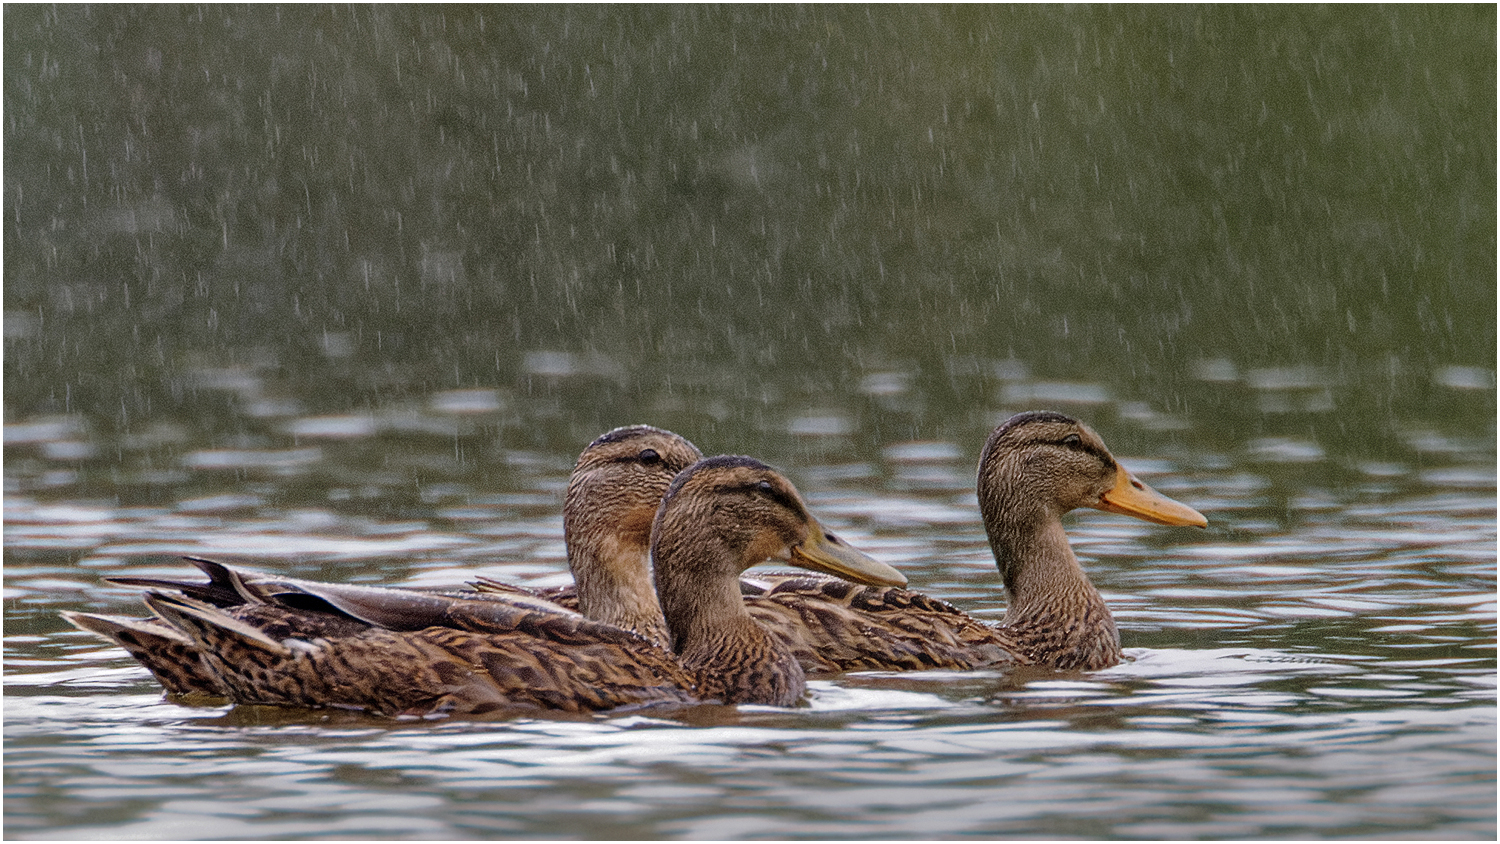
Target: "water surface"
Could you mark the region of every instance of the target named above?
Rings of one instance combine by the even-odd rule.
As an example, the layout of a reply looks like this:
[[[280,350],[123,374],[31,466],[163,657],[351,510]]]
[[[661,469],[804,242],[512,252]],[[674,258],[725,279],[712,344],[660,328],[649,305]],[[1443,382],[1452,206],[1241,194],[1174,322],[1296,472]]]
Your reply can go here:
[[[280,507],[244,492],[144,508],[16,494],[7,497],[7,818],[12,836],[305,837],[892,837],[1054,835],[1093,837],[1362,837],[1404,833],[1483,838],[1494,828],[1494,486],[1485,464],[1425,472],[1388,465],[1345,499],[1303,502],[1288,520],[1265,479],[1203,454],[1135,461],[1146,478],[1209,514],[1210,531],[1160,528],[1093,511],[1068,518],[1075,546],[1119,618],[1129,661],[1092,674],[1025,671],[857,673],[815,682],[805,708],[708,707],[587,719],[524,718],[493,722],[399,722],[351,714],[188,706],[164,700],[151,677],[121,652],[59,623],[57,609],[139,613],[133,591],[99,584],[101,573],[183,573],[173,554],[209,554],[306,577],[425,586],[459,584],[474,573],[545,586],[566,580],[558,502],[567,466],[539,461],[510,474],[518,488],[498,493],[455,482],[432,494],[424,517],[397,520],[344,513],[337,505]],[[1004,606],[959,449],[951,443],[898,444],[865,464],[836,463],[793,470],[815,509],[851,542],[905,569],[915,585],[993,619]]]

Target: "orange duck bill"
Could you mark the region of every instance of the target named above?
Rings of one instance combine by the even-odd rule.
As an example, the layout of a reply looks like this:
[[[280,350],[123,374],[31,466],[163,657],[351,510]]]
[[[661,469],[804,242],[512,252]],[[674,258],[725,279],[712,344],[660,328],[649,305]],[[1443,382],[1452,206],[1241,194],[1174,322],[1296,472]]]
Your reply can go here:
[[[1100,510],[1128,515],[1150,522],[1166,525],[1206,527],[1207,521],[1203,515],[1194,509],[1161,494],[1137,479],[1121,465],[1117,463],[1117,476],[1115,485],[1100,496],[1098,502],[1089,506]]]

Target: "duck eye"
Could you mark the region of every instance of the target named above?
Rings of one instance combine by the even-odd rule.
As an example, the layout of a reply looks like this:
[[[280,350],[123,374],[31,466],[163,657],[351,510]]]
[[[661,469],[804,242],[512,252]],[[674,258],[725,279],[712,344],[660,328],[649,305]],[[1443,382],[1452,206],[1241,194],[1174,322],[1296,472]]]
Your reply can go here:
[[[654,465],[661,462],[661,458],[656,450],[648,448],[641,451],[638,456],[638,460],[642,463],[648,465]]]
[[[758,491],[768,494],[773,493],[773,486],[769,481],[763,480],[757,483],[756,487]]]
[[[1062,441],[1062,445],[1072,448],[1081,447],[1081,437],[1077,434],[1068,434]]]

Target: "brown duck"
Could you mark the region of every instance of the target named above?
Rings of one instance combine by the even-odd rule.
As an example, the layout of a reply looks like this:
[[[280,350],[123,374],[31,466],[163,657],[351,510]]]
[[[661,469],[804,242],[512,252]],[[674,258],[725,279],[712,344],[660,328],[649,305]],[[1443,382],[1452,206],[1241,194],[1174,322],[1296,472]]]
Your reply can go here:
[[[239,703],[360,709],[387,714],[444,712],[479,713],[518,707],[581,711],[660,703],[711,702],[792,705],[805,693],[804,674],[785,642],[753,622],[739,597],[739,574],[766,559],[875,584],[902,584],[904,576],[829,536],[807,510],[790,481],[750,457],[717,457],[697,462],[676,476],[662,499],[650,532],[657,591],[675,654],[630,631],[581,616],[546,602],[317,584],[266,576],[246,577],[226,567],[212,567],[209,585],[191,585],[198,596],[147,592],[146,603],[172,631],[166,638],[213,678],[212,689]],[[72,623],[118,641],[139,628],[96,616],[66,613]],[[213,602],[234,592],[242,602],[225,608]],[[359,617],[374,608],[381,617],[379,627]]]
[[[693,444],[672,432],[640,425],[618,428],[598,437],[581,453],[571,477],[565,501],[563,525],[571,568],[578,573],[579,594],[567,586],[567,608],[577,609],[582,596],[590,618],[632,630],[665,647],[670,639],[650,577],[650,528],[663,495],[676,474],[703,457]],[[298,629],[324,636],[362,628],[346,624],[351,619],[367,626],[409,631],[432,625],[457,624],[471,630],[493,623],[504,629],[520,613],[555,595],[556,590],[534,591],[490,581],[486,592],[394,590],[303,581],[234,568],[205,559],[187,557],[210,578],[208,583],[133,576],[108,576],[108,582],[175,592],[209,603],[254,625],[281,624],[285,636]],[[64,616],[75,625],[113,640],[150,671],[169,693],[182,696],[228,697],[229,692],[187,636],[158,617],[138,618],[65,612]],[[278,605],[320,610],[278,620]],[[474,600],[498,602],[493,605],[473,605]]]
[[[992,431],[981,455],[976,479],[980,511],[1010,603],[999,625],[984,625],[947,604],[904,589],[869,587],[795,575],[771,581],[761,600],[780,607],[794,640],[809,643],[812,654],[797,650],[806,669],[817,670],[816,660],[838,670],[867,669],[968,668],[1005,663],[1091,670],[1117,665],[1121,658],[1120,640],[1111,612],[1075,557],[1060,521],[1065,513],[1083,506],[1128,515],[1158,524],[1207,526],[1199,512],[1153,491],[1118,463],[1092,428],[1063,414],[1042,411],[1017,414]],[[810,597],[821,587],[822,600]]]
[[[787,642],[806,671],[965,669],[1000,663],[1092,670],[1117,664],[1122,656],[1114,617],[1073,554],[1060,518],[1073,509],[1088,507],[1129,515],[1158,524],[1206,526],[1201,513],[1159,494],[1138,480],[1113,458],[1097,433],[1080,421],[1058,413],[1033,411],[1015,415],[992,432],[980,457],[977,494],[989,541],[1010,599],[1006,615],[996,626],[980,622],[947,603],[904,588],[861,586],[844,580],[796,574],[758,576],[740,583],[750,616]],[[576,565],[592,558],[570,555],[579,584],[579,597],[567,586],[536,594],[569,606],[579,606],[584,583],[638,575],[638,571],[619,565],[584,576]],[[513,587],[481,580],[480,590],[513,591]],[[628,595],[627,587],[618,584],[604,591],[614,595]]]

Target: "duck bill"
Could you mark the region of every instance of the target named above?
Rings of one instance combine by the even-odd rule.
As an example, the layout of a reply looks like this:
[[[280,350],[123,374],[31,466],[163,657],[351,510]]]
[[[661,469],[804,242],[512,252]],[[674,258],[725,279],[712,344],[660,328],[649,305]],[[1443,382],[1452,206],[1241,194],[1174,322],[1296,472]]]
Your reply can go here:
[[[907,578],[897,570],[853,548],[835,536],[823,530],[818,523],[812,522],[809,538],[791,548],[785,561],[795,566],[866,584],[881,586],[906,586]]]
[[[1165,525],[1206,527],[1207,519],[1196,510],[1159,493],[1137,479],[1122,466],[1117,463],[1117,476],[1115,485],[1103,494],[1093,507],[1100,510],[1132,516],[1146,521]]]

